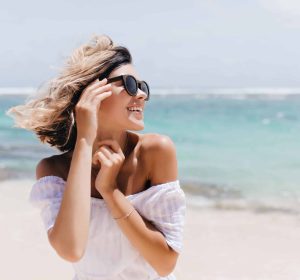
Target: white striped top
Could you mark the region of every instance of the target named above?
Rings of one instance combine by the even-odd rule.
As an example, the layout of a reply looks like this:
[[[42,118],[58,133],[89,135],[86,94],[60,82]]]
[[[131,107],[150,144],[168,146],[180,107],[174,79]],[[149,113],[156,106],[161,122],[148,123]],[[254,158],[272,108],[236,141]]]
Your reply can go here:
[[[72,263],[76,274],[72,280],[138,280],[149,279],[172,280],[176,279],[174,273],[172,273],[166,277],[160,277],[157,273],[130,242],[127,238],[111,215],[106,205],[105,200],[91,197],[91,209],[89,235],[86,249],[83,257],[77,262]],[[185,195],[179,184],[179,180],[174,181],[152,186],[144,191],[134,194],[126,196],[141,216],[152,222],[156,227],[164,236],[169,246],[179,253],[182,251],[183,243],[183,232],[186,208],[186,202]],[[32,187],[29,197],[29,200],[32,205],[40,209],[43,223],[46,231],[53,226],[60,207],[64,190],[66,183],[61,177],[50,175],[38,179]]]

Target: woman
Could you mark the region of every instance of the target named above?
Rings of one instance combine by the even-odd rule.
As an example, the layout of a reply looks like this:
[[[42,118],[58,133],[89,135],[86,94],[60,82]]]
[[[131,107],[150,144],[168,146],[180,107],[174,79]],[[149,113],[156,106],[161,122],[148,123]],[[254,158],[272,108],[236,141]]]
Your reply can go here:
[[[41,159],[36,168],[36,181],[30,193],[30,202],[41,209],[41,214],[50,243],[60,257],[72,263],[76,273],[73,279],[81,280],[154,279],[176,279],[173,273],[179,254],[182,250],[183,230],[186,206],[185,195],[180,186],[177,177],[177,165],[175,145],[168,136],[156,134],[140,134],[127,131],[138,131],[144,129],[143,112],[150,95],[148,84],[141,80],[133,65],[131,56],[127,48],[115,45],[107,35],[96,36],[87,44],[76,49],[59,75],[50,82],[43,97],[10,109],[7,113],[15,113],[18,126],[34,131],[42,142],[46,142],[65,153]]]

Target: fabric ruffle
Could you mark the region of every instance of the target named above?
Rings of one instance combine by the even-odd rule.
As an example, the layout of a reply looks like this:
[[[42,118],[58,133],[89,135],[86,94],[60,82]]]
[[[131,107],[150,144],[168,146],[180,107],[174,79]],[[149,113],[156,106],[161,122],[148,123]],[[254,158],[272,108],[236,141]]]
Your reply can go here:
[[[65,181],[61,178],[57,176],[45,176],[38,179],[32,187],[31,191],[29,195],[29,201],[34,207],[39,208],[41,212],[41,216],[46,230],[47,231],[54,226],[55,221],[60,208],[61,203],[65,186]]]
[[[183,243],[183,232],[186,209],[186,202],[185,195],[179,184],[179,180],[174,181],[152,186],[146,190],[132,195],[126,196],[131,202],[138,212],[145,218],[153,223],[160,232],[164,235],[169,246],[179,253],[182,251]],[[41,215],[46,231],[47,231],[54,225],[61,203],[66,182],[61,177],[50,175],[38,179],[32,187],[29,198],[30,203],[41,210]],[[91,198],[92,205],[99,205],[106,208],[104,199]],[[98,226],[105,226],[104,223]]]
[[[161,184],[153,186],[147,190],[146,190],[144,194],[140,196],[136,196],[132,201],[139,213],[148,220],[152,222],[160,232],[164,235],[169,246],[179,253],[182,251],[183,243],[183,233],[186,210],[186,203],[185,194],[181,188],[178,180]]]

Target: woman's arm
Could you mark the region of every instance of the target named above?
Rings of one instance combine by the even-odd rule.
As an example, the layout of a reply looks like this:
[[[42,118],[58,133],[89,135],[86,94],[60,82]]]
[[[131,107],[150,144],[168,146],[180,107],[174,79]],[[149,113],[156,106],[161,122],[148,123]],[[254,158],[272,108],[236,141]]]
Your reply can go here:
[[[170,274],[174,269],[179,254],[173,250],[167,243],[163,234],[156,229],[154,225],[141,216],[137,211],[133,211],[131,215],[125,219],[118,219],[116,220],[123,233],[124,233],[132,244],[138,249],[141,254],[156,271],[162,277]],[[152,162],[152,170],[151,181],[162,183],[177,180],[177,164],[175,147],[170,137],[158,135],[153,138],[154,143],[153,143],[151,152]],[[111,192],[109,192],[102,195],[113,217],[121,217],[130,212],[133,207],[121,191],[117,188]]]
[[[74,262],[79,260],[83,254],[85,249],[88,237],[89,221],[90,217],[91,173],[92,149],[92,145],[87,142],[85,138],[80,138],[77,141],[74,149],[68,177],[61,204],[54,226],[48,232],[49,241],[52,246],[61,257],[69,261]],[[43,160],[38,165],[36,171],[37,179],[47,175],[53,175],[53,167],[47,167],[48,164]]]
[[[91,206],[91,172],[93,145],[97,135],[98,123],[98,114],[102,101],[112,95],[111,84],[107,84],[107,78],[99,81],[98,77],[83,90],[73,112],[76,120],[77,134],[75,147],[72,155],[72,159],[66,185],[58,214],[53,228],[49,233],[49,240],[51,244],[56,250],[59,255],[68,260],[73,261],[77,261],[83,256],[88,238]]]

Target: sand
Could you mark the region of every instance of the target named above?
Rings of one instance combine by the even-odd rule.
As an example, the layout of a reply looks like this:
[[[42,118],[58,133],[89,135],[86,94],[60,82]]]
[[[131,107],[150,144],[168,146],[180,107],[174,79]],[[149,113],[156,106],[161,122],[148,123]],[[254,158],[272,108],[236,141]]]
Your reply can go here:
[[[300,216],[274,212],[262,213],[254,213],[242,210],[219,210],[195,208],[188,204],[184,237],[184,249],[178,260],[175,272],[178,280],[225,280],[234,279],[238,280],[293,279],[300,279]],[[0,241],[1,279],[12,280],[47,280],[72,279],[74,274],[72,265],[58,256],[49,244],[41,220],[39,211],[31,206],[27,200],[31,186],[34,180],[11,181],[0,182],[0,206],[1,236]]]

